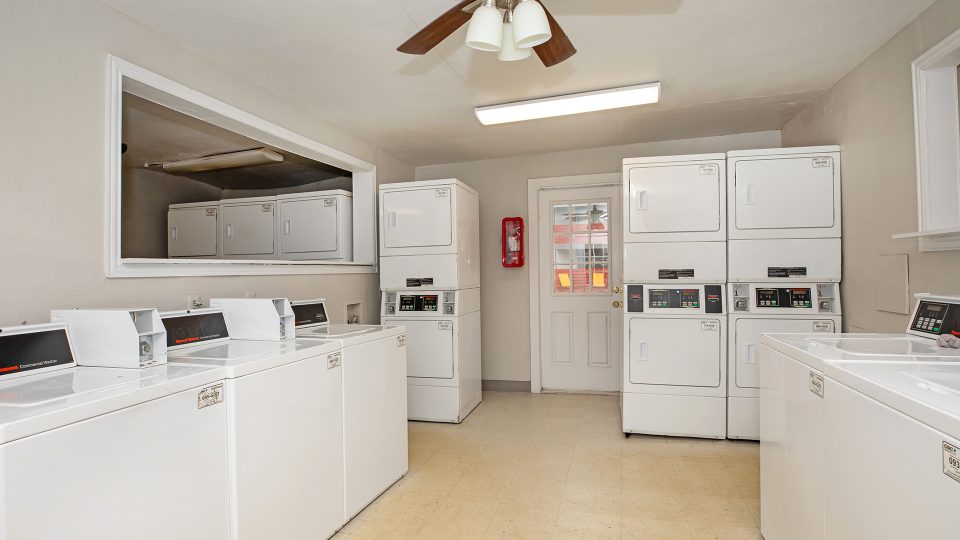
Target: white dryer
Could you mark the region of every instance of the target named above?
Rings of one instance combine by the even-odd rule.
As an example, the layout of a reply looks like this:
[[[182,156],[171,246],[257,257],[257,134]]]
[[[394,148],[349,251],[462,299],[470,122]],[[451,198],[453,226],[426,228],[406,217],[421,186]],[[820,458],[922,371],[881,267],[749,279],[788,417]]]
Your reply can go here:
[[[334,341],[291,339],[280,341],[248,341],[231,339],[223,312],[215,308],[162,314],[168,333],[168,361],[173,365],[195,365],[216,367],[223,371],[228,431],[231,531],[231,538],[238,540],[279,537],[288,538],[327,538],[344,524],[343,456],[343,401],[339,343]]]
[[[219,201],[175,204],[169,205],[167,217],[168,233],[167,237],[169,258],[215,258],[219,253]]]
[[[729,282],[781,281],[839,282],[841,278],[841,154],[838,146],[755,150],[728,152],[727,157],[729,236]]]
[[[192,538],[228,539],[230,531],[228,492],[226,409],[223,400],[223,372],[211,367],[168,365],[138,369],[76,367],[65,324],[12,327],[0,330],[0,486],[0,539],[60,540],[66,538],[93,538],[106,540]]]
[[[223,258],[234,259],[274,259],[278,253],[277,244],[276,223],[277,213],[277,196],[257,197],[221,200],[219,205],[220,221],[220,254]]]
[[[426,291],[414,290],[385,292],[382,296],[381,320],[384,325],[405,326],[408,338],[407,365],[408,403],[408,419],[415,420],[460,423],[482,400],[481,379],[481,321],[479,288],[454,291]]]
[[[345,504],[345,520],[349,520],[407,473],[408,465],[406,332],[403,327],[331,324],[327,320],[325,304],[322,300],[293,302],[296,320],[304,322],[296,329],[297,341],[332,340],[342,347]]]
[[[344,190],[327,190],[322,191],[281,195],[277,197],[279,215],[278,238],[278,258],[286,260],[312,260],[351,261],[353,257],[353,213],[352,194]]]
[[[836,392],[837,383],[863,393],[868,391],[851,373],[873,371],[868,365],[890,364],[885,370],[914,372],[907,383],[919,385],[930,391],[927,395],[950,394],[949,376],[939,382],[937,376],[919,375],[914,366],[960,365],[960,350],[939,347],[935,339],[940,335],[960,330],[960,298],[920,295],[905,334],[770,334],[762,336],[758,375],[761,454],[761,531],[768,540],[872,537],[868,534],[843,536],[826,529],[828,490],[828,459],[850,460],[863,459],[862,466],[875,462],[873,457],[915,446],[915,441],[891,439],[892,433],[877,434],[873,441],[873,456],[833,456],[828,446],[837,434],[832,416],[848,418],[859,405],[845,392]],[[859,473],[871,477],[852,489],[865,488],[876,492],[864,498],[863,505],[877,497],[889,496],[893,502],[900,496],[890,484],[876,483],[884,475],[900,476],[900,461],[895,468],[886,463],[881,470],[858,468]],[[942,448],[927,449],[928,457],[943,465]],[[863,426],[855,422],[844,426],[855,439]],[[884,520],[877,511],[870,510],[871,519]],[[904,497],[911,497],[914,491],[902,491]],[[879,420],[864,415],[863,422]],[[901,524],[888,529],[895,532]],[[840,404],[832,411],[831,403]]]
[[[624,340],[625,362],[623,373],[622,420],[624,434],[637,433],[721,439],[726,437],[726,416],[727,318],[724,306],[724,285],[686,285],[679,287],[656,284],[626,286]]]
[[[728,399],[727,438],[759,440],[758,381],[757,371],[761,335],[769,333],[777,334],[794,333],[838,333],[842,326],[840,311],[839,284],[833,283],[810,284],[798,283],[763,283],[757,284],[736,283],[727,285],[730,296],[728,370]]]
[[[379,185],[380,237],[379,249],[381,290],[396,290],[423,287],[427,289],[463,289],[479,287],[479,196],[475,190],[455,179],[385,184]]]
[[[623,163],[624,251],[624,281],[634,283],[667,280],[683,280],[703,283],[724,282],[726,278],[726,170],[724,154],[706,154],[627,159]]]

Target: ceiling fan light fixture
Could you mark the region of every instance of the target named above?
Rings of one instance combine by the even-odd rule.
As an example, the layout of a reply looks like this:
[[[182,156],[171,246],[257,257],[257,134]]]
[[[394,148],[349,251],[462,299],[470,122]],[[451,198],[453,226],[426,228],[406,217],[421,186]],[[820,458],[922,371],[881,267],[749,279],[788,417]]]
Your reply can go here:
[[[502,61],[509,62],[523,60],[531,57],[533,53],[532,48],[516,48],[514,41],[514,34],[512,18],[511,2],[508,2],[508,7],[504,14],[503,31],[503,41],[501,50],[497,58]]]
[[[514,41],[517,48],[531,48],[543,44],[552,38],[550,24],[543,6],[536,0],[522,0],[514,10],[513,17]]]
[[[470,20],[465,44],[470,47],[481,51],[492,52],[501,51],[503,39],[503,17],[494,0],[484,0],[483,4],[477,8]]]
[[[492,106],[475,108],[475,113],[479,121],[485,125],[491,125],[562,116],[658,103],[660,99],[660,82],[553,97]]]

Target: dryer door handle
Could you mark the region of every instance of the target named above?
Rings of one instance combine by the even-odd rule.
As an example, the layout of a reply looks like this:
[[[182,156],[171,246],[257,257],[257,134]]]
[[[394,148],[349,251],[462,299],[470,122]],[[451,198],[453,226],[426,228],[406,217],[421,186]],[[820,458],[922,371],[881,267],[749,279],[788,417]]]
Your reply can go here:
[[[639,359],[642,361],[648,361],[648,344],[645,342],[640,342],[639,347]]]
[[[637,190],[635,199],[636,203],[636,210],[647,210],[647,190]]]
[[[177,227],[175,226],[171,228],[171,239],[173,240],[177,240]]]
[[[227,224],[226,227],[226,237],[229,238],[233,238],[233,225],[231,224]]]
[[[387,226],[391,228],[397,228],[398,216],[396,211],[387,211]]]
[[[746,204],[751,205],[755,204],[756,200],[756,188],[753,184],[746,185]]]
[[[756,345],[752,343],[746,345],[746,353],[745,364],[756,364]]]

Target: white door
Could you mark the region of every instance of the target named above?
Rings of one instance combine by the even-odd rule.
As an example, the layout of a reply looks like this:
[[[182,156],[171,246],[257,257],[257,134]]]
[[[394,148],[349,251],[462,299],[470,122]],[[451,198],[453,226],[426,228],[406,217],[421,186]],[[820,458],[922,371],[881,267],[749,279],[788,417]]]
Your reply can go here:
[[[629,229],[631,233],[708,232],[721,230],[721,189],[726,189],[721,184],[721,170],[719,164],[682,163],[678,164],[663,164],[633,168],[629,172]]]
[[[384,319],[381,324],[404,326],[407,332],[407,377],[452,379],[454,375],[454,362],[453,339],[454,333],[453,322],[449,320]]]
[[[735,166],[735,220],[737,229],[833,228],[836,214],[834,160],[829,157],[797,157],[738,161]]]
[[[756,388],[758,384],[758,376],[757,369],[761,334],[834,332],[834,322],[829,319],[772,319],[738,319],[736,325],[731,329],[735,334],[731,337],[735,342],[735,383],[738,388]]]
[[[338,249],[338,208],[337,199],[332,197],[285,201],[280,202],[280,225],[281,229],[280,240],[281,253],[315,253],[335,251]]]
[[[168,213],[168,225],[169,229],[168,246],[168,257],[213,257],[217,255],[218,218],[218,207],[213,205],[208,207],[192,207],[171,209]]]
[[[646,318],[635,317],[629,322],[629,381],[633,384],[702,387],[719,387],[721,375],[721,349],[725,344],[721,343],[720,320],[707,317]]]
[[[382,196],[382,207],[383,239],[385,248],[434,247],[453,245],[452,201],[453,197],[452,188],[445,186],[428,188],[385,192]]]
[[[255,203],[221,206],[223,239],[223,253],[227,256],[258,255],[269,255],[274,253],[275,209],[275,203]]]
[[[619,185],[602,185],[539,191],[539,294],[541,386],[545,390],[615,391],[620,389],[622,317],[619,277],[622,248]]]

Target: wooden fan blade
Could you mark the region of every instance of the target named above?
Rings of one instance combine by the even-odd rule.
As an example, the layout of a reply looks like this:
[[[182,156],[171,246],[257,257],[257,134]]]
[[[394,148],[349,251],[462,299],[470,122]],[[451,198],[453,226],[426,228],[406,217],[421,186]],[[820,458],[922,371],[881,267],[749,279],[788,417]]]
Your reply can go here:
[[[430,23],[398,48],[398,52],[420,55],[426,54],[464,24],[469,21],[472,15],[462,10],[477,0],[464,0]]]
[[[546,67],[551,67],[560,63],[568,59],[578,52],[566,34],[556,20],[545,6],[543,6],[549,22],[552,36],[550,40],[538,46],[534,47],[536,53]],[[540,2],[542,6],[544,2]]]

